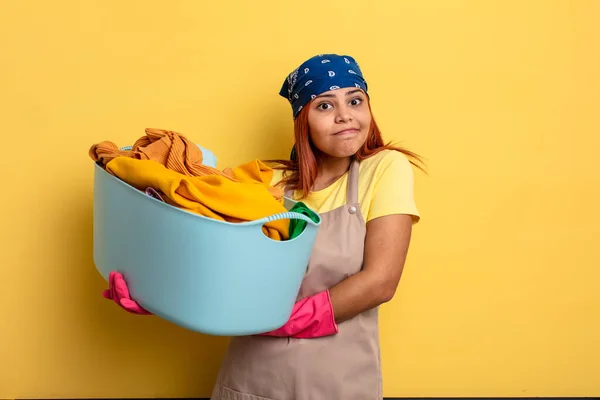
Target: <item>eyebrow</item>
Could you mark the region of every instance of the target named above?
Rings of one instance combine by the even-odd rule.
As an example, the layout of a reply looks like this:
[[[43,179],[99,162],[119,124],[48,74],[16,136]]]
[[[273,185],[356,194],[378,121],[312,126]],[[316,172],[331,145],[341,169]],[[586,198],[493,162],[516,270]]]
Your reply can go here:
[[[323,94],[316,97],[317,98],[332,98],[336,97],[335,95],[331,94]],[[350,91],[345,94],[346,96],[351,95],[358,92],[362,92],[362,90],[360,89],[355,89]]]

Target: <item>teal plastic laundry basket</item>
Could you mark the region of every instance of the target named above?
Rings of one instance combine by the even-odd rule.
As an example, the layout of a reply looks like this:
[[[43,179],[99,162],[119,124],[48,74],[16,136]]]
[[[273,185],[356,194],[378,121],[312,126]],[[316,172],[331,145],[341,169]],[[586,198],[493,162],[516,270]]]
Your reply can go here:
[[[96,268],[107,281],[111,271],[121,272],[128,284],[132,298],[148,311],[175,324],[194,331],[217,336],[236,336],[263,333],[283,326],[289,318],[303,279],[321,221],[315,223],[305,215],[289,212],[254,221],[239,223],[229,223],[198,215],[160,201],[133,187],[94,164],[94,234],[93,255]],[[276,242],[263,234],[262,225],[277,218],[298,218],[308,223],[300,235],[290,240]],[[294,205],[294,201],[285,198],[285,206],[288,210]]]

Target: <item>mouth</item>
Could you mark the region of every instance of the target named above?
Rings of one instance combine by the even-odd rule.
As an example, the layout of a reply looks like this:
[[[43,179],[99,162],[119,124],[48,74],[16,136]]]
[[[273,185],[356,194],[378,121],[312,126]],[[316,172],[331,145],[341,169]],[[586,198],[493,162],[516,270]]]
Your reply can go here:
[[[359,132],[359,130],[355,128],[350,128],[334,133],[334,136],[350,134],[354,134]]]

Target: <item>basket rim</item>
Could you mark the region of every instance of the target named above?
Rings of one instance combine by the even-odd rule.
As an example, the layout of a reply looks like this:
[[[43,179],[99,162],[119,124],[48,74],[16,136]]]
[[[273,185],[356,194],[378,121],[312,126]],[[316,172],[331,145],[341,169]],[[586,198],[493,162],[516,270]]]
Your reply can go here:
[[[153,201],[162,206],[187,214],[205,221],[210,221],[214,223],[218,223],[230,226],[261,226],[274,220],[286,218],[302,220],[315,227],[319,227],[322,222],[322,217],[315,211],[311,209],[318,217],[318,221],[316,222],[303,214],[289,211],[274,214],[258,219],[250,221],[236,222],[223,221],[208,217],[170,204],[147,195],[138,189],[126,182],[111,174],[99,165],[98,163],[94,162],[94,165],[97,173],[102,173],[122,186],[132,191],[142,199]],[[284,195],[284,199],[293,204],[298,202]]]

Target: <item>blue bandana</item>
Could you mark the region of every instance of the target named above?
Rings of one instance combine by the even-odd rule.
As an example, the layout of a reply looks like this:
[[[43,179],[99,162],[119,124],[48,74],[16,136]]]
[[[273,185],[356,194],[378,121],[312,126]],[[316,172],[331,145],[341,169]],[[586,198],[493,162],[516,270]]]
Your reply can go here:
[[[286,77],[279,94],[283,97],[287,98],[292,107],[294,120],[305,105],[317,96],[325,92],[342,88],[353,87],[360,88],[367,94],[367,84],[363,76],[358,64],[352,57],[333,54],[322,54],[311,58],[306,61]]]

